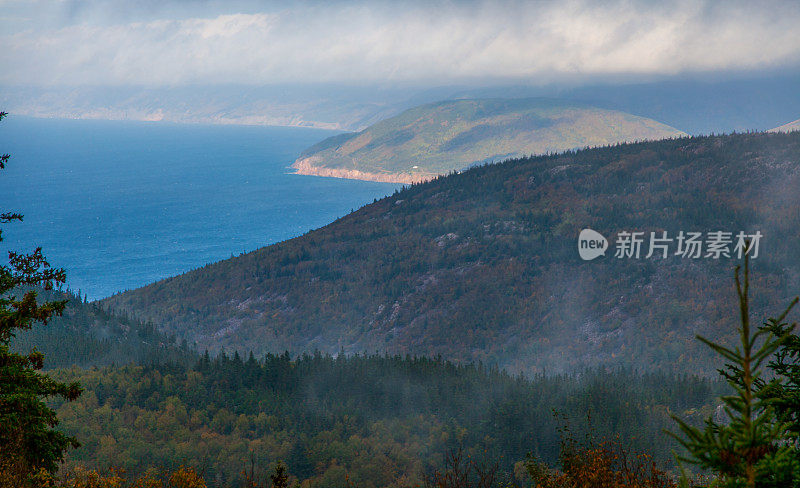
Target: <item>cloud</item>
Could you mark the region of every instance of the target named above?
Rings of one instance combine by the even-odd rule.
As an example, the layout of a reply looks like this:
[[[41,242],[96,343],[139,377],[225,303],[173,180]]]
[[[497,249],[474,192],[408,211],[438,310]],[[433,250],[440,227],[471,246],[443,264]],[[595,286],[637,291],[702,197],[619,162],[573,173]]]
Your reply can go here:
[[[226,11],[232,4],[205,2],[146,2],[147,10],[111,15],[113,2],[61,2],[62,15],[47,11],[46,5],[14,11],[7,19],[34,17],[11,28],[12,20],[0,19],[0,66],[0,83],[47,85],[148,85],[152,86],[227,83],[254,84],[335,82],[340,83],[400,82],[447,83],[483,79],[553,80],[562,77],[585,77],[624,74],[666,75],[693,72],[772,69],[800,65],[800,4],[793,2],[709,2],[687,1],[656,2],[614,1],[421,3],[404,5],[342,2],[331,4],[298,3],[290,7],[239,2],[236,12]]]

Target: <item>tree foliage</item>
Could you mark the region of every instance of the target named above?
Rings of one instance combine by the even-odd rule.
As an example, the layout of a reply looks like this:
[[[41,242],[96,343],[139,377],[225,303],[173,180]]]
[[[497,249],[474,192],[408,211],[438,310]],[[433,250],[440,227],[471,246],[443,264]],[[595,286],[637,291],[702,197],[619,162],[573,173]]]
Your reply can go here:
[[[77,440],[54,429],[58,422],[55,412],[43,400],[49,397],[60,397],[72,401],[80,395],[81,389],[77,383],[61,383],[40,372],[43,366],[44,356],[34,348],[25,354],[12,352],[9,346],[16,333],[27,330],[39,323],[44,323],[64,310],[65,301],[54,301],[39,303],[33,286],[43,286],[46,290],[64,282],[64,270],[50,267],[39,248],[28,254],[8,252],[8,264],[0,264],[0,459],[5,473],[15,473],[21,481],[40,470],[54,472],[69,446],[78,447]],[[4,224],[22,220],[22,215],[11,212],[0,213],[0,223]],[[0,160],[0,168],[4,167],[10,157],[4,154]],[[0,119],[7,115],[0,112]]]
[[[725,368],[718,370],[733,392],[722,397],[726,419],[722,422],[709,417],[702,428],[694,427],[677,416],[673,416],[683,435],[673,434],[689,453],[678,458],[713,471],[723,485],[733,487],[786,487],[800,485],[800,472],[796,446],[791,441],[789,417],[795,414],[786,409],[783,393],[787,385],[781,383],[780,378],[772,379],[765,378],[766,366],[775,353],[791,339],[795,325],[786,326],[784,320],[798,300],[794,300],[785,311],[776,318],[770,319],[757,331],[752,331],[750,315],[750,278],[749,259],[745,258],[744,281],[740,281],[740,267],[736,268],[735,278],[739,307],[739,344],[732,348],[698,336],[699,340],[707,345],[726,360]],[[785,349],[771,365],[781,369],[787,356]]]
[[[621,230],[676,234],[680,231],[761,231],[764,235],[760,256],[754,260],[754,313],[764,313],[782,306],[798,285],[798,274],[783,271],[796,268],[800,249],[800,134],[743,134],[655,141],[517,159],[471,169],[407,188],[310,233],[104,300],[104,305],[150,319],[168,332],[205,347],[295,354],[320,349],[327,353],[374,351],[417,354],[488,363],[527,373],[573,371],[599,364],[714,374],[715,354],[694,338],[697,333],[724,341],[735,340],[736,317],[728,312],[736,303],[727,285],[732,259],[659,259],[615,259],[611,249],[606,257],[587,263],[578,258],[574,245],[581,229],[589,226],[611,240]]]
[[[196,352],[187,343],[177,341],[175,337],[160,333],[154,324],[140,321],[125,315],[110,313],[97,303],[83,301],[80,295],[70,291],[37,289],[38,298],[47,301],[67,301],[61,315],[50,319],[47,327],[35,327],[29,330],[17,331],[11,343],[11,351],[23,353],[35,348],[45,355],[44,370],[77,366],[85,368],[96,366],[122,365],[131,363],[146,364],[171,362],[192,363],[196,360]]]
[[[169,363],[57,371],[58,379],[80,382],[87,390],[79,400],[56,406],[64,431],[79,437],[84,446],[70,455],[70,462],[102,467],[119,466],[131,475],[143,474],[150,466],[169,466],[181,463],[201,467],[211,487],[235,485],[250,462],[265,468],[283,459],[293,477],[312,487],[341,486],[346,474],[354,485],[362,488],[421,485],[430,469],[442,469],[442,453],[464,448],[464,453],[499,462],[501,471],[509,471],[529,450],[551,464],[557,460],[558,440],[551,410],[556,407],[571,418],[582,418],[589,409],[596,413],[594,424],[600,435],[619,434],[621,440],[635,449],[651,448],[658,462],[670,462],[670,439],[662,433],[670,423],[669,411],[681,412],[694,417],[711,412],[719,389],[716,382],[698,377],[628,371],[587,370],[575,375],[542,375],[526,378],[478,364],[456,364],[437,358],[372,355],[336,356],[312,354],[292,358],[287,354],[255,356],[235,354],[201,355],[195,364]],[[261,484],[268,479],[264,472],[256,473]]]
[[[522,466],[535,488],[677,488],[677,484],[667,472],[659,468],[651,455],[645,452],[634,452],[616,437],[607,437],[598,442],[591,433],[581,443],[570,429],[568,423],[564,423],[559,430],[561,437],[559,456],[559,469],[554,469],[529,453]]]
[[[777,337],[785,338],[767,366],[775,374],[775,381],[763,382],[759,383],[759,396],[770,404],[776,413],[779,420],[787,423],[787,433],[790,440],[798,450],[798,457],[800,457],[800,335],[791,332],[797,326],[777,319],[769,319],[761,328]]]

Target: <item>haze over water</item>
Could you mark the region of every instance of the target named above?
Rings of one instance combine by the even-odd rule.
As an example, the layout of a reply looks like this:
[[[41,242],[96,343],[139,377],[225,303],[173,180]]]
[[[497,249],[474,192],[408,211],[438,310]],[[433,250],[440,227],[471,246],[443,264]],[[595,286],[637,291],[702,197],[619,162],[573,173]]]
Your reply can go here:
[[[12,154],[7,169],[0,171],[0,212],[15,211],[25,214],[24,222],[5,225],[0,250],[29,251],[40,245],[52,265],[66,268],[69,287],[96,299],[145,284],[298,235],[324,225],[373,200],[392,193],[399,185],[294,175],[289,166],[302,149],[334,133],[329,131],[303,128],[183,125],[160,123],[38,119],[9,116],[0,123],[0,152]]]

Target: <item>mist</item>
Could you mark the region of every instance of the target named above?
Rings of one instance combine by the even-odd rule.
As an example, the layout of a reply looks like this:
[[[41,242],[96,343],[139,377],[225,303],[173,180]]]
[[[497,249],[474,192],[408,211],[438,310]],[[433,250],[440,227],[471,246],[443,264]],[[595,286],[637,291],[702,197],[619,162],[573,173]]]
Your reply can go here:
[[[0,83],[8,85],[111,85],[176,86],[198,84],[344,83],[349,84],[391,83],[429,85],[515,80],[546,84],[567,79],[589,81],[608,76],[634,80],[649,76],[738,70],[753,72],[799,66],[800,56],[800,5],[792,2],[689,2],[612,1],[600,3],[577,0],[566,2],[447,2],[402,4],[354,2],[276,4],[253,2],[146,2],[133,4],[118,1],[2,2],[0,63],[6,68],[0,74]]]

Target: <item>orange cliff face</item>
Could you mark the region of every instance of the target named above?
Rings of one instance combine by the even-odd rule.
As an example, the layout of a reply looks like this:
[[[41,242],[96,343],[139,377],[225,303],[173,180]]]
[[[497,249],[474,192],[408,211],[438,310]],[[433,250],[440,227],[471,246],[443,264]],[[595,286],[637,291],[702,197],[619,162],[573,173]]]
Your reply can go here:
[[[403,173],[394,173],[388,172],[382,173],[366,172],[355,169],[334,168],[330,168],[319,165],[322,159],[317,156],[309,156],[311,157],[298,158],[292,165],[297,174],[341,178],[390,183],[410,184],[426,182],[434,178],[439,174],[425,172]]]

